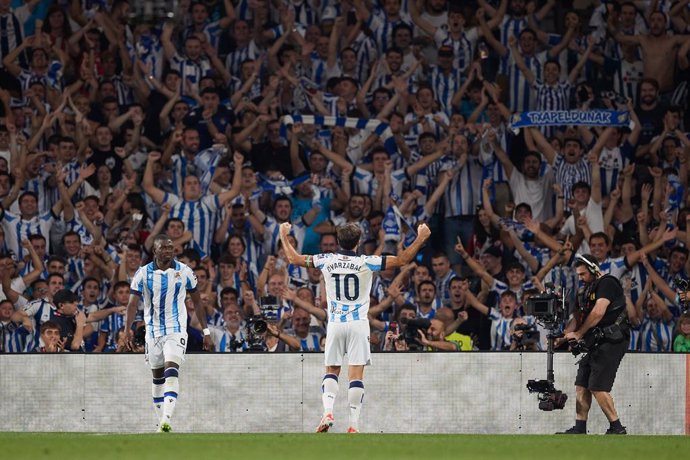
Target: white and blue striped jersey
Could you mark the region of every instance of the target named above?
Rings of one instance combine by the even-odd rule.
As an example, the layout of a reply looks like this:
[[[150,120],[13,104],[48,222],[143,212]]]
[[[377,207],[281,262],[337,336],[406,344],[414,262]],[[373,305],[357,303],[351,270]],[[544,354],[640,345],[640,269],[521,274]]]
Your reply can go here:
[[[528,290],[535,289],[536,287],[531,281],[527,281],[522,284],[519,289],[515,290],[510,288],[508,284],[495,279],[494,280],[490,288],[490,292],[495,292],[498,297],[505,292],[510,290],[516,295],[518,300],[522,297],[523,293]]]
[[[432,88],[436,97],[440,104],[441,110],[449,116],[453,113],[452,98],[462,85],[462,76],[460,70],[453,68],[447,76],[438,66],[431,66],[428,81]]]
[[[32,319],[34,332],[32,337],[27,337],[26,350],[30,351],[40,345],[40,328],[42,324],[50,320],[54,317],[56,310],[48,300],[44,299],[37,299],[28,303],[22,307],[22,311],[28,315]]]
[[[497,351],[498,350],[505,350],[510,348],[511,342],[511,338],[510,325],[513,319],[514,318],[506,318],[502,316],[499,310],[495,308],[490,308],[488,316],[491,321],[490,333],[491,343],[491,350]]]
[[[370,296],[372,284],[373,272],[385,270],[386,256],[359,256],[351,251],[342,251],[341,253],[331,254],[318,254],[313,257],[313,265],[321,270],[324,277],[325,283],[329,317],[329,322],[337,322],[366,321],[370,303]]]
[[[468,30],[464,30],[458,40],[453,39],[447,30],[441,27],[436,29],[434,39],[437,47],[446,46],[452,47],[454,51],[453,68],[462,72],[472,63],[476,45],[479,36],[478,29],[475,27]]]
[[[180,77],[181,93],[184,95],[188,95],[187,88],[185,82],[189,80],[194,91],[199,91],[199,83],[202,77],[209,75],[211,71],[211,66],[210,61],[206,58],[201,58],[196,61],[194,61],[177,53],[169,60],[170,68],[180,72],[181,78]]]
[[[372,172],[366,170],[358,167],[356,167],[352,177],[355,187],[355,193],[368,195],[374,197],[380,185]]]
[[[196,276],[188,266],[174,259],[167,270],[161,270],[156,267],[155,261],[139,268],[135,274],[130,287],[132,293],[140,296],[143,300],[144,314],[144,320],[148,337],[160,337],[175,333],[186,333],[187,321],[187,313],[185,302],[187,292],[195,292],[197,285]]]
[[[244,323],[234,335],[224,327],[223,328],[215,327],[210,328],[212,340],[215,345],[215,352],[242,352],[248,350],[247,337],[244,328]]]
[[[4,210],[0,210],[0,223],[4,229],[6,244],[9,249],[21,260],[24,256],[24,250],[20,243],[24,240],[28,240],[29,235],[40,234],[46,238],[46,252],[50,254],[50,240],[49,235],[51,227],[57,218],[51,211],[35,216],[30,219],[22,219],[20,216]]]
[[[499,26],[499,40],[504,47],[509,50],[509,37],[513,36],[519,43],[519,35],[522,30],[528,27],[528,21],[526,17],[520,18],[514,18],[506,14]],[[499,73],[506,75],[508,75],[508,57],[506,56],[505,58],[501,59]]]
[[[625,257],[621,257],[615,258],[608,257],[605,261],[599,264],[600,271],[604,274],[609,274],[619,279],[621,278],[624,273],[628,270],[627,265],[626,267]]]
[[[609,75],[613,75],[613,91],[624,98],[631,98],[636,105],[637,102],[638,87],[644,76],[644,63],[640,60],[635,60],[633,63],[625,60],[618,60],[605,57],[604,66],[604,71]]]
[[[452,178],[450,183],[446,189],[443,197],[445,208],[445,217],[452,217],[464,215],[471,215],[475,214],[476,206],[480,204],[481,196],[481,183],[484,167],[479,158],[472,155],[465,163],[459,173]],[[450,169],[458,163],[454,157],[451,162],[451,167],[448,168],[444,166],[442,169]]]
[[[611,149],[603,148],[599,158],[601,185],[601,192],[602,196],[607,196],[616,188],[623,169],[634,160],[634,155],[635,147],[626,141],[619,147]]]
[[[246,59],[254,60],[258,58],[261,53],[260,49],[256,44],[253,38],[248,44],[248,45],[242,48],[238,48],[228,54],[225,61],[226,68],[232,76],[240,78],[241,73],[241,65]]]
[[[117,344],[117,332],[125,326],[125,315],[121,313],[113,313],[101,322],[99,330],[107,335],[106,342],[103,351],[108,352],[114,352]],[[111,305],[109,308],[115,307],[115,305]]]
[[[672,351],[673,337],[675,322],[672,320],[666,322],[661,319],[653,319],[645,317],[640,327],[640,351],[647,352],[668,352]]]
[[[405,125],[413,123],[410,127],[409,132],[405,135],[405,139],[408,145],[411,149],[417,149],[419,137],[425,130],[423,125],[414,112],[406,114],[404,121]],[[438,115],[446,126],[450,125],[450,121],[448,115],[441,111],[435,113],[425,115],[430,130],[435,135],[436,139],[442,139],[445,135],[445,131],[441,125],[434,120],[434,116]]]
[[[195,30],[195,26],[190,26],[183,31],[183,39],[185,40],[189,37],[194,35],[195,33],[200,32],[206,36],[207,41],[213,48],[218,49],[219,41],[221,35],[223,31],[222,27],[220,25],[220,21],[209,21],[202,27],[204,28],[200,31]]]
[[[524,112],[534,110],[536,103],[536,91],[532,90],[530,85],[523,73],[518,67],[512,54],[512,50],[508,49],[507,62],[507,75],[509,79],[510,112]],[[548,58],[547,51],[543,51],[532,56],[522,55],[526,66],[533,72],[536,80],[540,80],[543,78],[542,74],[544,64]]]
[[[0,322],[0,353],[18,353],[27,352],[27,344],[32,334],[28,331],[20,324],[16,324],[10,321],[6,322]]]
[[[315,352],[322,351],[320,345],[321,334],[314,332],[309,332],[307,337],[303,338],[295,334],[294,333],[294,337],[300,342],[300,347],[299,351],[306,351]]]
[[[173,205],[169,216],[181,219],[185,226],[185,229],[191,231],[193,236],[193,242],[206,254],[210,254],[210,248],[212,240],[212,234],[215,229],[215,225],[216,211],[221,207],[217,195],[207,195],[196,201],[187,201],[176,195],[166,193],[163,201]]]
[[[570,95],[572,87],[569,81],[559,82],[553,85],[548,84],[540,80],[534,82],[533,88],[536,92],[536,107],[538,111],[556,111],[567,110],[570,105]],[[554,135],[557,127],[551,126],[539,127],[546,138],[550,137]]]
[[[13,50],[19,46],[23,40],[23,25],[14,13],[10,12],[9,13],[0,15],[0,42],[0,67],[2,67],[2,60]]]
[[[360,32],[351,43],[350,47],[355,51],[357,66],[356,65],[357,78],[360,82],[364,82],[368,77],[371,64],[373,62],[377,59],[378,55],[375,42],[369,37],[361,31]]]
[[[580,182],[584,182],[588,184],[592,184],[590,164],[583,155],[576,163],[570,163],[565,160],[564,156],[557,154],[552,166],[554,171],[555,182],[561,185],[566,204],[572,197],[572,188],[575,183]]]
[[[373,34],[379,51],[384,52],[391,46],[393,45],[392,35],[394,27],[400,24],[406,24],[411,27],[415,27],[410,17],[406,13],[402,12],[400,14],[401,19],[396,21],[390,21],[384,12],[380,10],[379,14],[375,13],[370,14],[367,25]]]
[[[53,204],[53,199],[56,198],[53,193],[52,188],[47,185],[47,182],[50,176],[49,172],[43,171],[37,176],[28,179],[21,190],[23,192],[30,191],[36,194],[38,198],[38,206],[39,212],[48,212],[51,208]],[[15,201],[11,207],[11,211],[18,211],[18,201]]]

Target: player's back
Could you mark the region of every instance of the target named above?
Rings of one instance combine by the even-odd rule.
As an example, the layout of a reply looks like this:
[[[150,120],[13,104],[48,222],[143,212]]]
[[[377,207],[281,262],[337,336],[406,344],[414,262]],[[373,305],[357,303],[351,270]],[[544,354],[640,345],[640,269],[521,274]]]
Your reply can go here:
[[[313,257],[315,267],[321,269],[325,281],[329,318],[329,322],[344,322],[366,320],[370,302],[370,295],[372,283],[373,272],[384,269],[385,257],[377,256],[359,256],[350,251],[344,251],[336,254],[319,254]]]

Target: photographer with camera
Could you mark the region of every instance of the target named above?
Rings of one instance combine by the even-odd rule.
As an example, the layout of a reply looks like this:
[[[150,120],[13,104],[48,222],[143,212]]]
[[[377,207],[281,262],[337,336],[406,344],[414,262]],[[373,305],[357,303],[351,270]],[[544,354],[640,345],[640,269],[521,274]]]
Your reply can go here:
[[[215,327],[210,328],[215,351],[218,352],[240,352],[248,350],[247,335],[243,322],[243,318],[239,306],[230,303],[225,309],[223,313],[223,317],[225,324],[223,328]]]
[[[628,347],[630,335],[624,290],[617,278],[611,275],[603,275],[594,256],[587,254],[576,258],[575,267],[578,278],[584,285],[582,292],[578,294],[577,311],[564,330],[564,340],[569,342],[572,351],[576,354],[582,351],[588,352],[580,361],[575,383],[576,389],[576,420],[575,425],[561,434],[587,434],[586,424],[593,395],[611,425],[605,434],[627,434],[625,427],[621,424],[610,393],[621,361]]]
[[[536,325],[529,325],[524,318],[515,318],[511,323],[510,329],[511,333],[511,338],[510,351],[539,351],[539,346],[538,344],[540,335],[536,328]]]
[[[438,319],[426,320],[429,321],[429,327],[424,331],[421,329],[418,330],[419,342],[424,346],[423,350],[428,351],[459,351],[458,345],[456,343],[446,340],[445,335],[445,324],[440,320]]]

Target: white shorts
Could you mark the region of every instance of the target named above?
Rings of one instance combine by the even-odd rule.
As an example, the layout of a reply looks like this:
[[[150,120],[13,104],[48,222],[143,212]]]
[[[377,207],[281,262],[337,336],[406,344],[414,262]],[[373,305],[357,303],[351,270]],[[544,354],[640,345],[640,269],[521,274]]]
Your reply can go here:
[[[327,331],[325,349],[325,366],[341,366],[343,362],[343,356],[347,354],[349,365],[371,365],[370,336],[370,329],[368,320],[353,321],[341,323],[329,322],[327,326]]]
[[[145,359],[150,365],[151,369],[163,368],[165,362],[173,362],[179,365],[184,361],[188,337],[186,332],[176,333],[154,338],[147,335],[145,345]]]

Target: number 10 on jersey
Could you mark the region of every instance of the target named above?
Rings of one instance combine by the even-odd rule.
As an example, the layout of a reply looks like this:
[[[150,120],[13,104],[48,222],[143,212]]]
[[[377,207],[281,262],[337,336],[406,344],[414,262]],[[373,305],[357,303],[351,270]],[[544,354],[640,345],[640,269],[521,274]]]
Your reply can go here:
[[[335,290],[336,300],[341,301],[341,293],[344,294],[345,299],[349,301],[356,301],[359,297],[359,278],[354,274],[340,275],[342,274],[332,274],[335,284]]]

